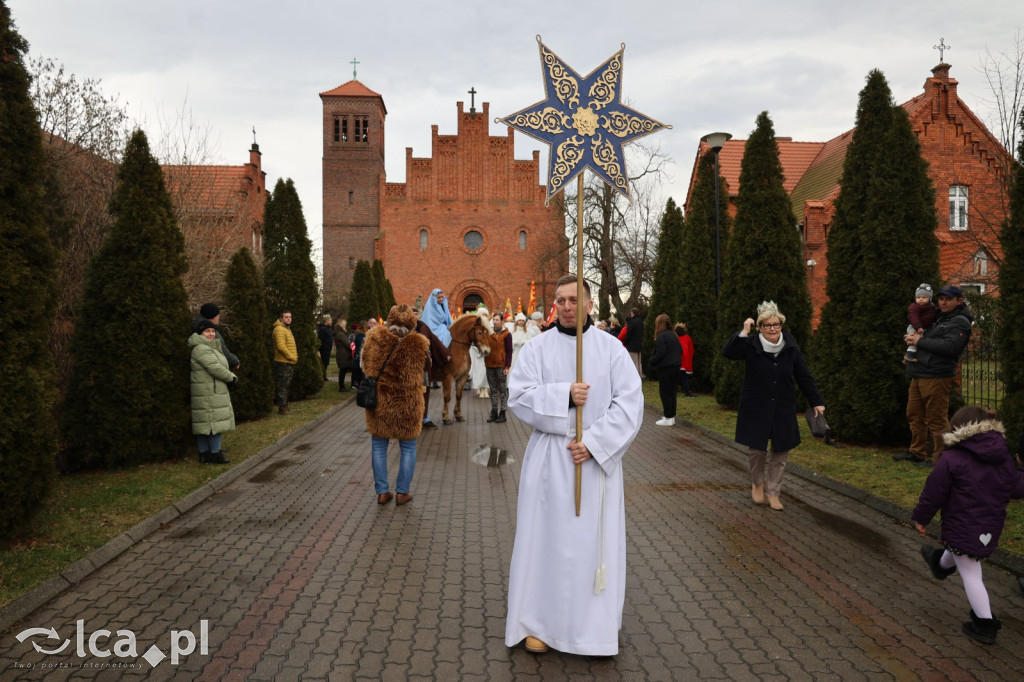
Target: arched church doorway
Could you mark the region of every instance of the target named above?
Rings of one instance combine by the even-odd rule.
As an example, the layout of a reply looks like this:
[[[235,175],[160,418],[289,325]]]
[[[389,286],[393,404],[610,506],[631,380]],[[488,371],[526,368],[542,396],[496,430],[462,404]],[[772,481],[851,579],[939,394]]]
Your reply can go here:
[[[475,311],[480,303],[483,303],[483,299],[479,294],[473,293],[469,293],[463,298],[462,309],[465,312]]]

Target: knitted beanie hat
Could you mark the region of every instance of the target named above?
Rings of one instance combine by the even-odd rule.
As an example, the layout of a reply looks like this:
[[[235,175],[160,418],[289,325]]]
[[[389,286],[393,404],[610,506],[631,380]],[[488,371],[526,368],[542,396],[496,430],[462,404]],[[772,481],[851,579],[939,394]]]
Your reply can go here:
[[[200,314],[203,318],[212,319],[220,313],[220,309],[215,303],[210,302],[208,303],[204,303],[200,308]]]
[[[917,288],[915,293],[915,297],[920,296],[926,296],[931,300],[933,296],[933,291],[931,285],[927,283],[921,283]]]

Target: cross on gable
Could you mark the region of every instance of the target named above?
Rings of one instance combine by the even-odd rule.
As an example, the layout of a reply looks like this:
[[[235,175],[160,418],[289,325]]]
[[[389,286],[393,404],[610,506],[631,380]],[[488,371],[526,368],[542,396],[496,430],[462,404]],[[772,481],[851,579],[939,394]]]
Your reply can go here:
[[[473,86],[467,93],[471,95],[471,102],[470,113],[475,113],[475,95],[477,92]]]
[[[940,54],[940,63],[944,63],[944,51],[953,49],[950,45],[946,45],[944,42],[944,38],[940,36],[940,41],[938,45],[934,45],[933,48],[939,50]]]
[[[355,58],[352,58],[354,59],[350,62],[353,66],[353,80],[357,80],[357,66],[360,62]]]

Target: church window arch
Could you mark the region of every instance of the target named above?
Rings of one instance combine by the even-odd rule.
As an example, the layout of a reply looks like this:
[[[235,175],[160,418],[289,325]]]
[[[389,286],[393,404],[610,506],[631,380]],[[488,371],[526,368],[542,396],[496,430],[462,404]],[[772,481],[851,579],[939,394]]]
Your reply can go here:
[[[521,229],[518,234],[518,246],[519,250],[525,251],[527,247],[527,233],[525,229]]]
[[[428,230],[425,228],[421,228],[419,232],[419,247],[421,251],[426,251],[428,244]]]

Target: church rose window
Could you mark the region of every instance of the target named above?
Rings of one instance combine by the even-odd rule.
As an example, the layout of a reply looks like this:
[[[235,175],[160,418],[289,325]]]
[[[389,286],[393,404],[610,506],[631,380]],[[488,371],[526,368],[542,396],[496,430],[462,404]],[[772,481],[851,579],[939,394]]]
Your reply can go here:
[[[464,235],[464,244],[467,250],[476,251],[482,248],[483,244],[483,236],[479,231],[471,230]]]

